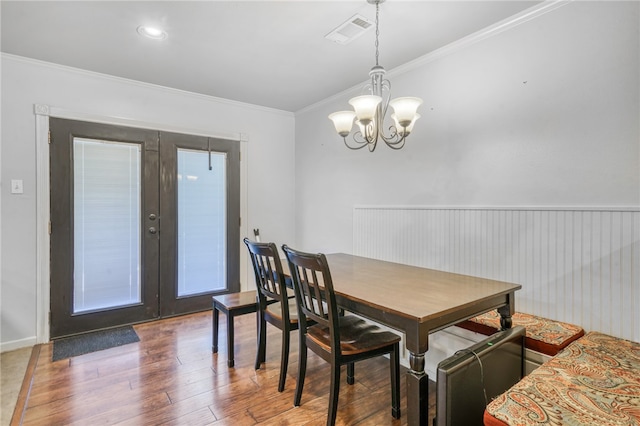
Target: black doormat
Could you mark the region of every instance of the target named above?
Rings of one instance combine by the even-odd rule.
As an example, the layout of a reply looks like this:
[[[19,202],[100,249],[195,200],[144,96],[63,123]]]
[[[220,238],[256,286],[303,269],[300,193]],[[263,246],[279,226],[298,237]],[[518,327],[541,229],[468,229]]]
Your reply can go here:
[[[52,360],[54,361],[115,347],[131,343],[138,342],[139,338],[132,326],[126,326],[117,328],[99,331],[81,335],[55,340],[54,343]]]

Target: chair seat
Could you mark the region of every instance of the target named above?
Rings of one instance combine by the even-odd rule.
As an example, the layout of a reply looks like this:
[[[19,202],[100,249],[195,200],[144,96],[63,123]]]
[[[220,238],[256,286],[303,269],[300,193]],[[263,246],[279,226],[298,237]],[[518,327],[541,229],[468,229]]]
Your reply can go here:
[[[586,331],[581,327],[576,325],[519,312],[517,312],[512,315],[513,326],[520,325],[526,328],[526,333],[525,346],[529,349],[548,355],[553,356],[557,354],[571,343],[584,335]],[[458,326],[481,334],[490,335],[500,330],[500,315],[494,310],[458,324]]]
[[[265,314],[266,315],[279,321],[283,321],[282,309],[280,303],[267,306]],[[291,297],[288,302],[289,308],[289,316],[290,322],[294,323],[298,323],[298,316],[295,298],[291,299]]]
[[[339,326],[341,350],[343,355],[352,355],[359,354],[392,345],[400,341],[400,337],[393,333],[384,330],[377,326],[367,322],[361,318],[351,315],[347,315],[339,318]],[[325,327],[317,324],[307,329],[307,336],[328,352],[331,352],[329,327]]]
[[[229,311],[246,311],[246,313],[256,312],[257,303],[256,300],[256,291],[247,291],[243,292],[240,292],[211,296],[215,307],[222,309],[225,313]]]

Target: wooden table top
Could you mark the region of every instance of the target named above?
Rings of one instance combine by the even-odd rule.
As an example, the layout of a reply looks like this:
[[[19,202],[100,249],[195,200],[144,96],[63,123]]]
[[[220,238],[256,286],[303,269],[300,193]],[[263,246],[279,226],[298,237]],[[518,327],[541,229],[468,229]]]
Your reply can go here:
[[[389,262],[345,254],[328,254],[327,257],[336,293],[353,300],[357,300],[378,309],[422,323],[462,310],[497,296],[512,293],[521,288],[521,285],[476,277]]]

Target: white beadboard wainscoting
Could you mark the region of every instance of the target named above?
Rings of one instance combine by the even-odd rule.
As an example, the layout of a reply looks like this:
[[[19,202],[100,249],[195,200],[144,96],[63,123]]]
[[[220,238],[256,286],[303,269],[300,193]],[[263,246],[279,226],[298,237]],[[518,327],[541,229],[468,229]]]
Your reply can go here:
[[[640,208],[519,208],[368,206],[355,206],[353,214],[353,254],[384,260],[522,284],[522,289],[516,293],[516,310],[581,325],[586,331],[595,330],[640,342]]]

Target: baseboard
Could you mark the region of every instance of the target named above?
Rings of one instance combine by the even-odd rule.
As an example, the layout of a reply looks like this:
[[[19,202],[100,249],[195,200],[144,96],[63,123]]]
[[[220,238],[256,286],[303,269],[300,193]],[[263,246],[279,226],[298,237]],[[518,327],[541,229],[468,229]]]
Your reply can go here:
[[[36,335],[28,338],[23,339],[0,343],[0,353],[8,352],[10,351],[27,347],[32,347],[36,345],[37,343]]]

